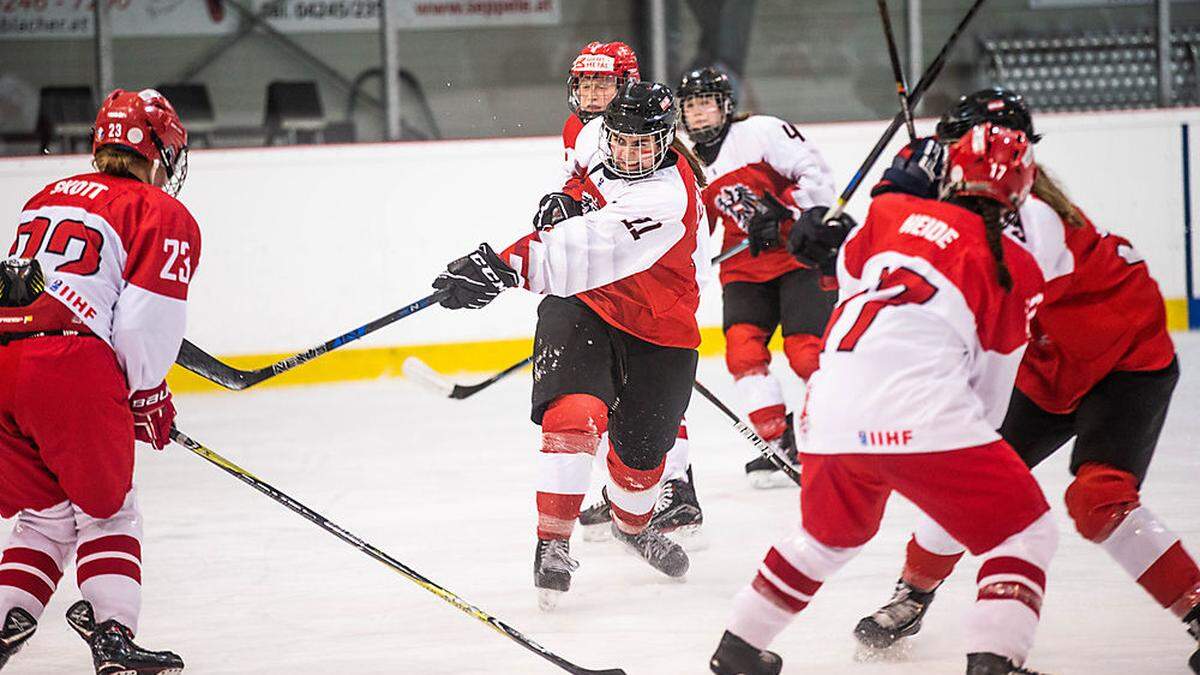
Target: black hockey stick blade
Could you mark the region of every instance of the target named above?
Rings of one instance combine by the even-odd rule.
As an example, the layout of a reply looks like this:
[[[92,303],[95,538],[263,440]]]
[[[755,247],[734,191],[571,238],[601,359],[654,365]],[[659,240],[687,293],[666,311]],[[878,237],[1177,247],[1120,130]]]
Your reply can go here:
[[[532,363],[533,357],[529,356],[481,382],[471,385],[463,385],[454,383],[435,371],[422,360],[412,355],[405,359],[402,368],[403,373],[406,377],[440,395],[453,399],[460,400],[468,398],[494,384],[498,381]]]
[[[186,369],[227,389],[242,390],[274,377],[325,354],[441,301],[449,294],[445,291],[439,291],[303,352],[296,354],[271,365],[252,370],[242,370],[224,363],[212,356],[184,338],[176,363]]]
[[[736,430],[754,445],[761,455],[766,458],[797,485],[801,484],[799,472],[774,448],[745,423],[727,406],[702,384],[698,380],[694,382],[694,389],[716,406],[720,410],[733,422]]]
[[[494,630],[573,675],[626,675],[622,669],[594,670],[583,668],[555,654],[506,623],[471,604],[467,601],[304,505],[248,471],[194,440],[173,427],[170,433],[171,440],[218,467],[341,540],[396,572],[465,613],[491,626]]]
[[[905,122],[903,109],[894,116],[889,126],[838,197],[835,207],[829,210],[826,216],[826,222],[838,217],[844,213],[846,205],[900,127]],[[941,50],[926,69],[917,84],[909,94],[908,101],[910,109],[915,108],[924,94],[936,79],[945,65],[950,51],[959,39],[967,26],[986,0],[976,0],[944,44]]]

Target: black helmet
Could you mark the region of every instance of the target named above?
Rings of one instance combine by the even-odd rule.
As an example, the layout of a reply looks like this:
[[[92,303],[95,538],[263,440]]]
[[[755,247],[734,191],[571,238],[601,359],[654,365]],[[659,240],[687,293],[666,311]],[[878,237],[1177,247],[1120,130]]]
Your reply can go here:
[[[973,127],[985,121],[1004,127],[1024,132],[1032,142],[1037,142],[1042,137],[1033,131],[1033,125],[1029,109],[1023,97],[1014,91],[995,85],[961,97],[957,103],[944,113],[936,128],[936,133],[941,142],[951,142],[963,136]]]
[[[666,85],[650,82],[631,82],[622,87],[607,107],[603,116],[604,141],[601,148],[604,164],[609,170],[624,178],[639,178],[647,176],[657,169],[666,155],[674,138],[677,115],[673,93]],[[624,145],[642,139],[630,137],[644,137],[654,140],[653,162],[640,161],[632,169],[627,161],[624,166],[613,156],[613,143]]]
[[[696,128],[688,125],[686,116],[681,116],[681,121],[690,138],[698,143],[707,143],[719,137],[725,130],[736,107],[736,102],[731,81],[726,73],[714,66],[691,70],[684,75],[678,89],[678,95],[681,112],[687,99],[700,96],[712,96],[722,112],[722,118],[719,124]]]

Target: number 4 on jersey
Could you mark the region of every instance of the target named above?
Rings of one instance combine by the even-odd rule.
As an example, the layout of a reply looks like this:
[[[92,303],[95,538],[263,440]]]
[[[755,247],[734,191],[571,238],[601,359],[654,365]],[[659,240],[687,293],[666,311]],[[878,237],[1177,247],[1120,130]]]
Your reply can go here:
[[[884,269],[876,287],[869,291],[865,290],[848,299],[836,308],[829,321],[829,327],[834,326],[841,319],[843,311],[847,304],[855,298],[869,292],[877,293],[894,289],[893,294],[883,299],[871,300],[863,304],[853,324],[838,344],[837,351],[844,352],[852,351],[879,314],[885,307],[907,304],[924,304],[935,296],[938,290],[925,278],[911,269],[900,267],[895,269]]]

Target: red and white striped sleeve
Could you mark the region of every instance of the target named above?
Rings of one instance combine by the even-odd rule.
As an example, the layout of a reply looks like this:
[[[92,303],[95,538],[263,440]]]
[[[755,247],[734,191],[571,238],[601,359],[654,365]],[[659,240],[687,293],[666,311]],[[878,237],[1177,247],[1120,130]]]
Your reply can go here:
[[[688,203],[688,194],[677,171],[661,171],[654,178],[638,181],[637,186],[596,211],[562,221],[551,229],[527,235],[504,251],[501,257],[522,277],[522,286],[532,292],[566,297],[606,285],[649,269],[685,236],[686,228],[683,222]]]
[[[128,254],[122,274],[125,285],[118,298],[113,317],[112,343],[132,391],[154,388],[163,381],[178,352],[186,326],[186,302],[190,282],[198,266],[201,250],[201,239],[198,225],[182,204],[164,194],[162,199],[131,200],[113,207],[113,216]]]

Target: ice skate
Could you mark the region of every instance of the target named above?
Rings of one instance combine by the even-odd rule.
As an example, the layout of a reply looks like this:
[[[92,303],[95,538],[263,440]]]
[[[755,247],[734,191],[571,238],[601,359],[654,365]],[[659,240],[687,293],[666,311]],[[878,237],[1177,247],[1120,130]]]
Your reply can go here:
[[[554,609],[563,594],[569,590],[571,581],[571,574],[580,564],[569,556],[569,540],[561,539],[539,539],[535,550],[534,571],[535,586],[538,590],[538,604],[540,609],[547,611]]]
[[[914,635],[920,630],[923,617],[934,597],[936,589],[926,592],[920,592],[902,580],[898,580],[893,597],[883,606],[871,615],[860,620],[853,633],[862,646],[870,650],[884,650],[891,647],[902,638]]]
[[[609,525],[611,521],[611,509],[606,495],[602,491],[601,500],[597,503],[581,511],[578,519],[581,526],[583,539],[590,542],[607,541],[611,538]]]
[[[1192,609],[1185,619],[1188,628],[1188,632],[1200,643],[1200,605]],[[1200,645],[1189,659],[1189,665],[1194,673],[1200,675]]]
[[[967,655],[967,675],[1047,675],[1018,666],[1005,657],[990,653],[973,653]]]
[[[614,538],[623,544],[653,567],[668,576],[676,578],[684,576],[689,568],[689,559],[682,546],[668,538],[652,527],[648,527],[636,535],[628,534],[620,530],[614,521],[611,526],[611,532]]]
[[[764,650],[760,651],[729,631],[725,631],[716,651],[710,659],[710,670],[718,675],[778,675],[782,668],[782,659],[778,654]]]
[[[96,675],[165,675],[183,672],[184,664],[180,656],[168,651],[148,651],[133,643],[133,632],[114,618],[96,625],[93,609],[89,602],[82,600],[73,604],[66,614],[69,625],[91,646]]]
[[[650,526],[656,529],[682,545],[687,550],[700,550],[705,544],[701,530],[703,515],[697,499],[690,466],[685,478],[674,479],[665,482],[655,507]]]
[[[4,666],[12,656],[22,648],[25,643],[31,638],[37,627],[37,621],[25,610],[19,607],[14,607],[8,611],[3,624],[0,628],[0,669]]]
[[[744,468],[750,484],[757,489],[770,489],[782,487],[794,486],[795,484],[786,474],[779,470],[771,460],[764,456],[760,456],[746,463]],[[792,423],[792,415],[789,413],[787,427],[783,435],[777,441],[771,442],[793,467],[800,468]]]

